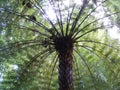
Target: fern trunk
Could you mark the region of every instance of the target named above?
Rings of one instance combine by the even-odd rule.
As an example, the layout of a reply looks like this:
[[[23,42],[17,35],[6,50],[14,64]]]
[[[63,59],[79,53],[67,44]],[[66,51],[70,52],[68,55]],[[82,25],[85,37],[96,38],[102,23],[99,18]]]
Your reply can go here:
[[[61,37],[57,38],[54,40],[55,44],[55,47],[58,53],[59,63],[59,70],[58,68],[59,76],[58,75],[59,83],[59,90],[74,90],[73,83],[73,73],[72,69],[73,65],[72,66],[73,62],[73,56],[72,58],[73,50],[73,41],[71,37],[69,36],[64,36],[66,37]]]
[[[59,56],[59,90],[73,90],[73,77],[72,64],[73,58],[72,57],[72,53],[69,49],[68,51],[64,53],[60,53]]]

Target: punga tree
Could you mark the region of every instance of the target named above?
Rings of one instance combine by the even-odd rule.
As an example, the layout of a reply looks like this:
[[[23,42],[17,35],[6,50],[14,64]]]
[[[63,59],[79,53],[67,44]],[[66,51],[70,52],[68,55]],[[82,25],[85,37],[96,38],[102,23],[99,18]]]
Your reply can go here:
[[[105,29],[107,30],[112,27],[113,23],[111,20],[116,18],[111,16],[118,15],[119,12],[106,7],[111,1],[103,0],[79,0],[75,2],[74,0],[17,0],[19,1],[13,0],[14,1],[7,0],[9,1],[2,2],[0,10],[1,10],[0,16],[2,16],[1,21],[1,40],[0,44],[1,44],[0,50],[1,60],[2,63],[1,67],[7,68],[6,73],[2,73],[4,77],[3,80],[3,88],[8,89],[18,89],[22,90],[23,86],[25,90],[41,90],[75,90],[103,90],[112,88],[110,82],[113,83],[112,81],[109,81],[111,72],[114,72],[115,76],[113,77],[119,78],[119,75],[117,75],[119,60],[119,47],[113,45],[117,45],[117,42],[113,41],[108,35]],[[17,65],[18,69],[14,71],[10,75],[11,69],[8,67],[14,67],[14,65]],[[103,21],[107,19],[110,23],[106,25]],[[103,17],[99,16],[99,12],[104,13]],[[5,88],[4,83],[9,84],[9,87]],[[10,76],[11,80],[8,80]],[[110,79],[114,81],[114,78]],[[38,82],[34,81],[38,79]],[[9,83],[12,82],[12,84]]]

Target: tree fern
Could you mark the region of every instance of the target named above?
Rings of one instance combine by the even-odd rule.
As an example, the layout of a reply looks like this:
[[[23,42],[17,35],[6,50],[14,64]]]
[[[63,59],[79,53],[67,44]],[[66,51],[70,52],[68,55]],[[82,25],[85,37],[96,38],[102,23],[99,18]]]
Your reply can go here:
[[[81,4],[78,4],[71,0],[69,2],[69,4],[65,5],[65,1],[47,0],[25,0],[11,1],[9,0],[4,3],[4,0],[1,5],[1,11],[0,16],[3,16],[0,19],[1,23],[4,23],[1,28],[0,47],[1,64],[0,67],[5,69],[3,73],[1,70],[1,74],[3,74],[3,80],[0,85],[2,90],[57,90],[55,89],[64,90],[108,90],[119,89],[119,47],[118,42],[110,38],[107,32],[112,26],[112,24],[104,25],[104,23],[99,21],[108,17],[113,24],[112,19],[116,20],[114,16],[119,14],[119,10],[111,10],[109,7],[110,1],[103,0],[105,1],[98,0],[100,1],[92,0],[80,0]],[[102,17],[95,17],[95,13],[100,12],[96,9],[102,6],[106,11],[106,15]],[[52,19],[49,15],[48,7],[51,8],[54,13],[54,18]],[[11,66],[11,65],[17,65],[19,69],[15,70]]]

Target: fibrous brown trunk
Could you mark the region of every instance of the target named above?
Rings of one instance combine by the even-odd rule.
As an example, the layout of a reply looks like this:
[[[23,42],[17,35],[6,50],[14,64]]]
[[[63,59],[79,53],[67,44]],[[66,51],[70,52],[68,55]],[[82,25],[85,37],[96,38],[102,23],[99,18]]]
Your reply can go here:
[[[64,53],[60,53],[59,56],[59,71],[58,69],[59,73],[59,90],[73,90],[74,89],[73,86],[73,78],[72,63],[73,61],[72,52],[68,50],[68,51]]]
[[[59,78],[59,90],[74,90],[73,83],[73,73],[72,69],[73,59],[72,55],[73,53],[73,41],[71,37],[69,36],[66,36],[64,37],[55,38],[54,40],[55,46],[56,51],[58,52],[59,64],[59,70],[58,68],[59,75],[58,80]]]

